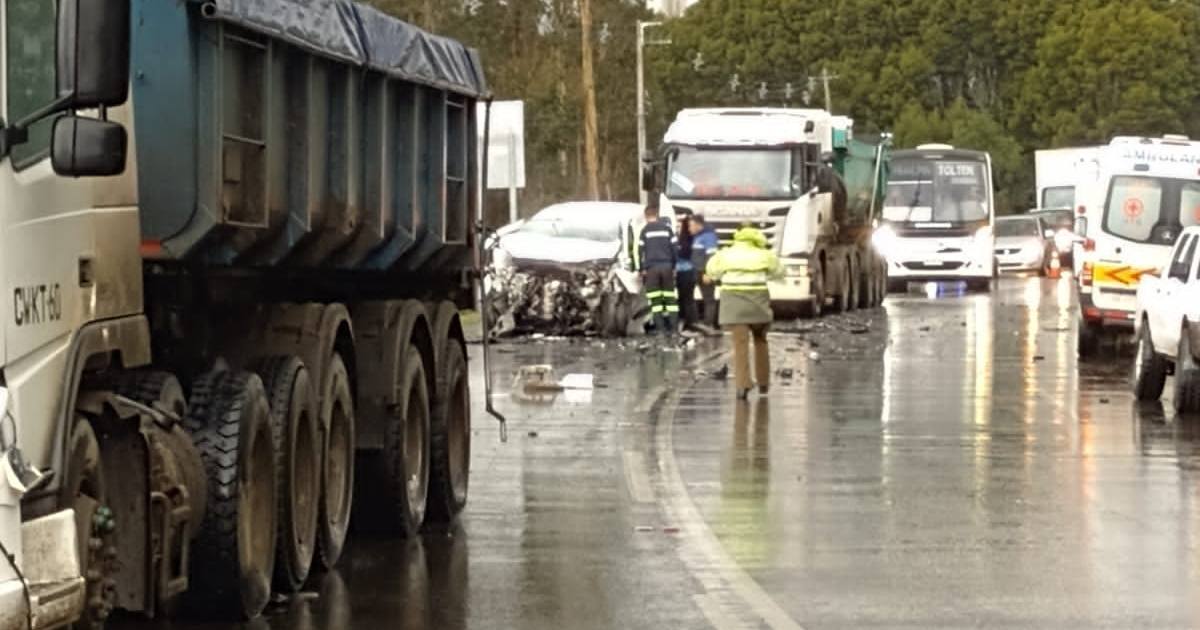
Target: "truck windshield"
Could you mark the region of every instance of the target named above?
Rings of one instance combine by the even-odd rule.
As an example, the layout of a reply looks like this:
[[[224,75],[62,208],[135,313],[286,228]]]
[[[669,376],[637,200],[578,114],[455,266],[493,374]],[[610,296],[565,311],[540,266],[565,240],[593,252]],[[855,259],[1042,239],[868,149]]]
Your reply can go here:
[[[1117,176],[1112,178],[1109,188],[1103,224],[1105,232],[1129,241],[1145,243],[1170,244],[1178,233],[1184,228],[1200,224],[1200,182],[1196,181],[1145,176]]]
[[[986,220],[990,214],[987,190],[988,180],[985,174],[986,166],[985,162],[965,160],[939,160],[916,158],[914,159],[893,159],[889,177],[888,189],[883,212],[884,219],[895,222],[923,223],[927,222],[966,223]]]
[[[667,196],[674,199],[793,199],[800,193],[793,188],[793,152],[787,149],[706,149],[682,146],[670,161],[666,190]]]
[[[1075,186],[1057,186],[1045,188],[1042,193],[1041,207],[1046,208],[1073,208],[1075,201]]]

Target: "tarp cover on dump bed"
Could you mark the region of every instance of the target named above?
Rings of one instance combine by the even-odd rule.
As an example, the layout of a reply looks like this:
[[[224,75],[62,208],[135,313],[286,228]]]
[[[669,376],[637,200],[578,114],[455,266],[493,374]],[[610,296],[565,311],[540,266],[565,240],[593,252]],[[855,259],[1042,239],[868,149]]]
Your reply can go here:
[[[474,97],[486,97],[487,89],[479,54],[454,40],[432,35],[412,25],[367,6],[347,0],[212,0],[216,18],[275,37],[314,52],[410,81],[442,88]]]

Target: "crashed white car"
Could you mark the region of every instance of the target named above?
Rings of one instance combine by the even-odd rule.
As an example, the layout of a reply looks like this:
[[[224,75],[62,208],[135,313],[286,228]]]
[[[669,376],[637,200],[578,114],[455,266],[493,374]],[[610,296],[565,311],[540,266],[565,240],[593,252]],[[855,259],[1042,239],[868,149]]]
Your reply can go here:
[[[571,202],[549,206],[528,219],[501,228],[489,243],[491,258],[484,284],[491,306],[492,334],[503,335],[536,332],[564,335],[599,334],[611,336],[623,336],[643,326],[649,310],[641,291],[640,277],[633,269],[630,239],[636,239],[644,222],[643,209],[639,204],[611,202]]]

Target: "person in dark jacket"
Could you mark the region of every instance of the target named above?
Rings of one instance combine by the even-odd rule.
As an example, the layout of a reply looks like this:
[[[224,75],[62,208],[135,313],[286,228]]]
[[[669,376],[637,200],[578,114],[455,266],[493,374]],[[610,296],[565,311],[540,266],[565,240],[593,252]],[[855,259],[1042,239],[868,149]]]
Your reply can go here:
[[[717,309],[715,295],[715,281],[705,273],[708,261],[717,252],[719,245],[719,239],[714,229],[706,223],[703,215],[697,214],[692,216],[689,223],[692,234],[691,255],[693,266],[699,276],[703,324],[714,331],[718,325]]]
[[[638,269],[640,270],[646,298],[650,305],[656,331],[663,335],[673,335],[676,330],[679,309],[675,283],[675,271],[677,259],[677,240],[670,223],[660,220],[657,207],[648,206],[645,211],[646,224],[641,231],[639,241]]]
[[[680,313],[684,330],[693,331],[698,331],[699,317],[695,296],[697,276],[700,271],[693,263],[693,230],[691,226],[691,217],[685,215],[679,223],[678,248],[678,259],[676,265],[676,286]]]

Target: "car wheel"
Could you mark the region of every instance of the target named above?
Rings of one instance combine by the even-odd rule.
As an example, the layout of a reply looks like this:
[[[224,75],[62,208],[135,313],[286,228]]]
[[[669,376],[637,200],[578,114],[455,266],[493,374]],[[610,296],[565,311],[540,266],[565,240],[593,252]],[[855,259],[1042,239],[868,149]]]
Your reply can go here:
[[[1181,333],[1176,361],[1174,405],[1179,413],[1188,414],[1200,412],[1200,368],[1193,354],[1189,335],[1186,329]]]
[[[1152,341],[1148,323],[1143,323],[1138,335],[1133,367],[1133,387],[1136,398],[1141,401],[1148,401],[1157,400],[1161,395],[1163,391],[1168,369],[1168,361],[1163,355],[1155,351]]]

